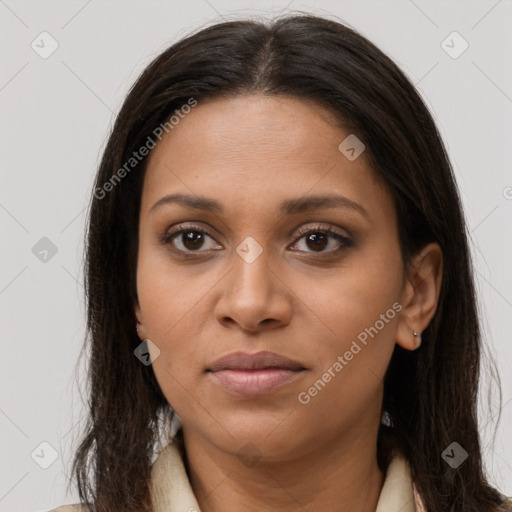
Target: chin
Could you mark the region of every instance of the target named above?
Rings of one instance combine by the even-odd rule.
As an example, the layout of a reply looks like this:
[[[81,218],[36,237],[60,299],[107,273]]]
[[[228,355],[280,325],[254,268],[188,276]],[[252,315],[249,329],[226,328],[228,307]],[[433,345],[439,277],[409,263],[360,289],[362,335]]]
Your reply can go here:
[[[285,420],[286,416],[282,414],[273,416],[269,418],[269,414],[260,417],[256,414],[251,414],[244,418],[239,417],[230,422],[225,420],[222,424],[225,429],[221,432],[217,444],[225,451],[242,457],[246,456],[277,460],[292,452],[305,440],[301,436],[300,440],[295,431],[291,431]]]

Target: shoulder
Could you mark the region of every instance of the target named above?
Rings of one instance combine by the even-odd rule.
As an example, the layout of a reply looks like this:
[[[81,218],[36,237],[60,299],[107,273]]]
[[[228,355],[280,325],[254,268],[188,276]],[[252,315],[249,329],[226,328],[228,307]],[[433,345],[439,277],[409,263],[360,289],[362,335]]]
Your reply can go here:
[[[70,505],[64,505],[53,509],[47,512],[89,512],[89,508],[87,506],[78,504],[72,504]]]
[[[512,510],[512,497],[508,497],[504,496],[504,500],[500,506],[496,509],[496,512],[511,512]]]

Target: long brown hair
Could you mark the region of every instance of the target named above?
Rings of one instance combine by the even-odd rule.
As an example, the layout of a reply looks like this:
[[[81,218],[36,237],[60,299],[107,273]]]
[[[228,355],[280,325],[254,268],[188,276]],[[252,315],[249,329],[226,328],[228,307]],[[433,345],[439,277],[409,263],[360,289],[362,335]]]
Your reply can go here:
[[[136,276],[140,202],[147,158],[143,158],[118,180],[112,179],[132,156],[170,115],[193,97],[197,101],[249,93],[293,96],[325,106],[364,143],[374,171],[384,178],[394,198],[404,264],[429,241],[439,242],[444,256],[443,281],[438,310],[424,333],[422,348],[411,352],[396,347],[385,378],[383,406],[393,425],[382,424],[378,436],[378,463],[384,471],[394,450],[400,450],[411,463],[412,476],[429,512],[491,512],[504,497],[486,481],[483,465],[477,418],[477,404],[482,348],[473,277],[464,217],[449,159],[432,117],[413,85],[391,59],[360,34],[341,23],[305,13],[264,22],[246,20],[217,23],[175,43],[148,65],[131,89],[119,113],[102,157],[91,198],[86,239],[85,288],[87,307],[87,338],[84,350],[89,355],[88,380],[88,419],[72,467],[82,502],[96,512],[152,510],[148,482],[161,419],[173,414],[150,368],[134,357],[134,350],[140,343],[135,327],[134,305],[137,301]],[[440,454],[455,441],[470,455],[458,469],[450,468]]]

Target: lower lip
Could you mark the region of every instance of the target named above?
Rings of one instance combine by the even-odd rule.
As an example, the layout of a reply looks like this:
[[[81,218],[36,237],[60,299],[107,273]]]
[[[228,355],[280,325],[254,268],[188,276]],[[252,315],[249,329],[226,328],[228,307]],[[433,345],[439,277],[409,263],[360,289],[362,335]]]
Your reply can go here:
[[[249,397],[256,397],[268,394],[274,391],[293,380],[302,374],[303,370],[297,371],[273,368],[272,369],[252,370],[226,370],[211,372],[211,374],[218,384],[226,390],[238,396]]]

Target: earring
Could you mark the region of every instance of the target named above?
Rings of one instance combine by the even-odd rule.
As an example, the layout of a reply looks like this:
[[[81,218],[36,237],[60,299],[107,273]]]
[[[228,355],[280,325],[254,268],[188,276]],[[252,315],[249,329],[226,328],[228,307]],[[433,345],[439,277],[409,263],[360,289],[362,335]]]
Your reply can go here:
[[[421,333],[414,330],[413,329],[413,334],[416,338],[416,348],[418,348],[421,344],[422,340],[421,339]]]
[[[387,411],[383,411],[381,419],[381,424],[382,424],[388,427],[393,427],[393,422],[390,413]]]

